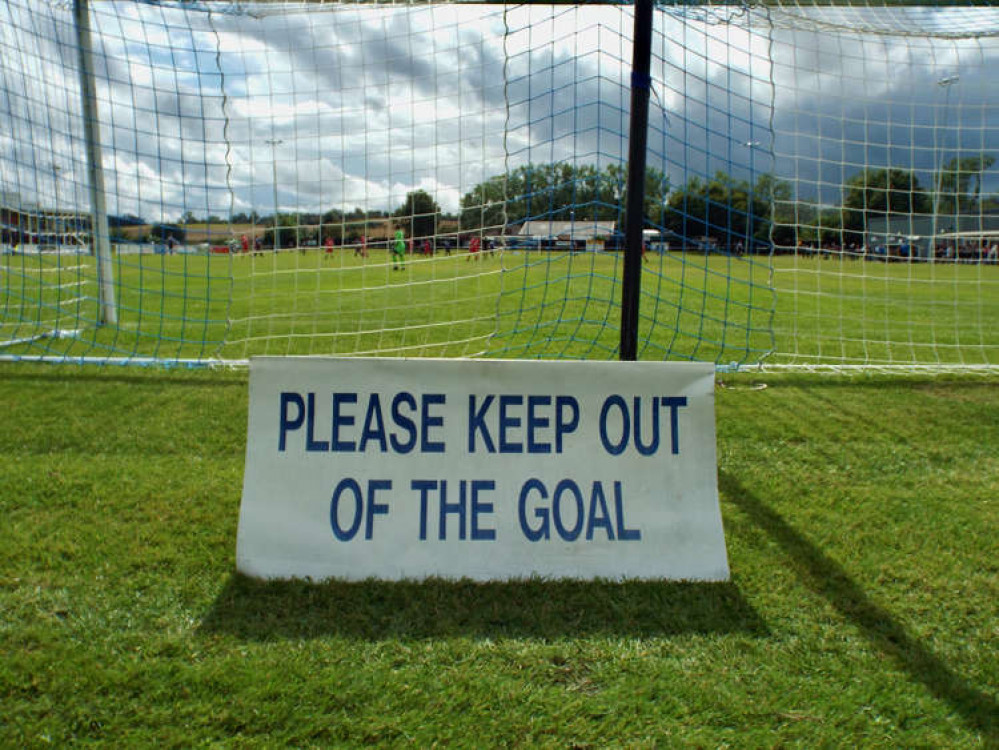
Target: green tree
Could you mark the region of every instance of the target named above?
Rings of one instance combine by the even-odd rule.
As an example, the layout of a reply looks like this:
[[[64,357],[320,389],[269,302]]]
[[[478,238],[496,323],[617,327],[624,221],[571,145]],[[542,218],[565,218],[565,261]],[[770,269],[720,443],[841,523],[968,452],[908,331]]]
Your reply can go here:
[[[397,226],[401,227],[411,238],[433,237],[437,232],[437,223],[441,211],[439,206],[430,194],[420,189],[408,193],[404,203],[393,212]]]
[[[475,230],[493,227],[501,227],[505,224],[524,219],[521,206],[519,214],[506,199],[506,195],[511,183],[502,176],[495,176],[477,185],[460,199],[459,227],[463,230]],[[512,215],[517,213],[517,219]]]
[[[890,213],[908,214],[917,213],[929,213],[931,209],[930,198],[919,184],[918,179],[911,171],[898,169],[869,168],[853,176],[847,181],[843,204],[842,226],[844,231],[858,233],[865,231],[867,220],[874,216],[884,216]]]
[[[276,219],[280,248],[293,248],[300,244],[299,220],[295,214],[278,214],[267,217],[273,228],[265,230],[262,236],[262,245],[269,247],[275,247],[275,231],[273,227]]]
[[[753,190],[754,198],[769,207],[769,214],[755,216],[755,229],[753,233],[755,239],[764,241],[771,240],[778,246],[792,247],[796,245],[798,240],[798,228],[801,222],[804,205],[795,201],[791,184],[768,173],[759,176]]]
[[[980,207],[982,174],[994,165],[996,160],[993,155],[985,153],[970,157],[954,157],[945,164],[937,174],[936,208],[938,213],[943,214],[972,213],[977,212]]]
[[[664,224],[670,230],[686,238],[708,236],[720,241],[723,246],[731,248],[751,240],[763,240],[768,237],[770,225],[770,198],[777,190],[790,196],[790,188],[771,179],[763,182],[759,189],[744,180],[737,180],[719,170],[711,180],[705,180],[697,176],[690,178],[685,186],[671,194],[668,201],[669,211]]]
[[[322,214],[321,220],[323,224],[336,224],[344,222],[344,213],[337,209],[330,209]]]
[[[622,165],[610,164],[602,170],[591,164],[552,163],[523,165],[505,175],[495,176],[477,185],[461,198],[460,227],[465,230],[514,225],[532,219],[590,221],[614,221],[622,225],[627,197],[627,171]],[[660,222],[670,184],[663,171],[648,167],[646,174],[645,216],[651,221]]]
[[[999,212],[999,194],[993,194],[982,199],[981,210],[987,212]]]
[[[646,166],[643,206],[644,225],[666,226],[669,209],[670,182],[666,174],[658,168]],[[605,169],[604,182],[612,184],[613,195],[620,197],[609,199],[608,204],[618,216],[610,215],[602,218],[617,218],[620,231],[624,232],[627,225],[628,181],[628,169],[624,166],[611,164]]]

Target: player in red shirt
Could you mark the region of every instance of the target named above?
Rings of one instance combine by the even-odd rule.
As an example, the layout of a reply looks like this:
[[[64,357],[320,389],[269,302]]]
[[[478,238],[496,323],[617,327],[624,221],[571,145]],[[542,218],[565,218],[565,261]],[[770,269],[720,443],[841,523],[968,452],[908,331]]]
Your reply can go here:
[[[359,243],[354,245],[354,256],[360,255],[362,258],[366,258],[368,256],[367,245],[367,240],[366,236],[362,235],[359,240]]]

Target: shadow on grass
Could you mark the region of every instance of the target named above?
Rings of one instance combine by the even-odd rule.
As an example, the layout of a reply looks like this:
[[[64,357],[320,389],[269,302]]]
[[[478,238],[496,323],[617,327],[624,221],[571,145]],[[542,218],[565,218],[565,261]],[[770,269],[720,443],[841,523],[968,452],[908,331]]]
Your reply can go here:
[[[436,579],[398,582],[369,581],[353,582],[260,581],[236,573],[231,577],[201,624],[202,634],[225,633],[247,639],[308,638],[332,635],[358,639],[425,638],[451,636],[559,638],[587,635],[648,636],[669,634],[745,632],[766,635],[765,625],[734,585],[727,583],[605,582],[529,580],[485,583]]]
[[[726,499],[743,511],[781,546],[795,572],[806,586],[823,597],[877,649],[892,660],[915,680],[922,683],[938,699],[944,702],[974,730],[981,732],[988,746],[999,746],[999,705],[988,695],[981,692],[949,668],[947,664],[911,636],[891,614],[871,600],[857,583],[850,578],[840,565],[826,555],[793,527],[779,514],[741,485],[735,477],[719,471],[719,489]]]

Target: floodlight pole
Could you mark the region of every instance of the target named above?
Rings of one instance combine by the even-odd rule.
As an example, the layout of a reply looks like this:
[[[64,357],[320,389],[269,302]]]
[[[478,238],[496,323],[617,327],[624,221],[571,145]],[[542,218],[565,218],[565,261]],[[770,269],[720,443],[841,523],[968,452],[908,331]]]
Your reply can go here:
[[[938,228],[938,217],[943,178],[943,160],[945,155],[941,146],[940,150],[938,172],[934,195],[932,211],[930,245],[928,250],[930,262],[934,261],[936,256],[936,243]],[[945,90],[944,123],[944,133],[940,136],[945,139],[949,112],[950,87],[959,81],[959,74],[941,77],[936,84]],[[936,108],[934,108],[934,144],[936,144],[937,133],[936,124]]]
[[[619,357],[620,361],[635,361],[637,357],[638,328],[644,220],[644,197],[649,100],[651,84],[650,70],[653,17],[653,0],[636,0],[634,8],[633,59],[631,78],[631,103],[626,213],[625,249],[622,284],[622,303]]]
[[[269,139],[265,142],[272,147],[272,177],[274,212],[274,252],[280,251],[280,235],[278,205],[278,191],[276,159],[277,146],[283,143],[283,139]]]
[[[95,80],[88,0],[74,0],[74,17],[76,28],[80,75],[82,108],[88,172],[93,243],[97,264],[99,307],[98,324],[117,325],[117,317],[109,230],[107,214]]]
[[[53,171],[54,179],[54,191],[55,205],[52,224],[56,239],[57,246],[61,249],[64,232],[60,230],[60,216],[61,212],[60,189],[60,174],[62,170],[62,166],[54,162],[51,166]],[[66,223],[63,221],[63,230]]]

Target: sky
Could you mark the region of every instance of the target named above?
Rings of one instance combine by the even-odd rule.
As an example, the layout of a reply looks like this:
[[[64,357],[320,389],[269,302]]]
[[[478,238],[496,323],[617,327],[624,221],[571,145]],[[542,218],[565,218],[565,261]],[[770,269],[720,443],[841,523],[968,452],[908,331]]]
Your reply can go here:
[[[93,0],[91,8],[107,210],[163,222],[194,215],[342,210],[393,210],[411,190],[426,189],[450,213],[477,183],[528,163],[621,164],[627,152],[632,17],[630,6],[530,7],[473,5],[357,6],[233,3],[136,3]],[[759,9],[682,7],[657,9],[654,37],[648,163],[665,171],[674,187],[721,172],[752,181],[769,171],[792,183],[796,197],[824,205],[839,202],[843,182],[866,166],[911,169],[928,188],[939,165],[953,156],[999,151],[999,86],[991,72],[999,57],[999,12],[992,9]],[[9,0],[0,11],[0,123],[0,192],[43,205],[86,206],[89,198],[80,99],[77,41],[70,2]],[[999,167],[984,182],[986,193],[999,189]],[[931,34],[887,34],[892,28],[932,30]],[[841,33],[845,24],[865,26],[864,35]]]

